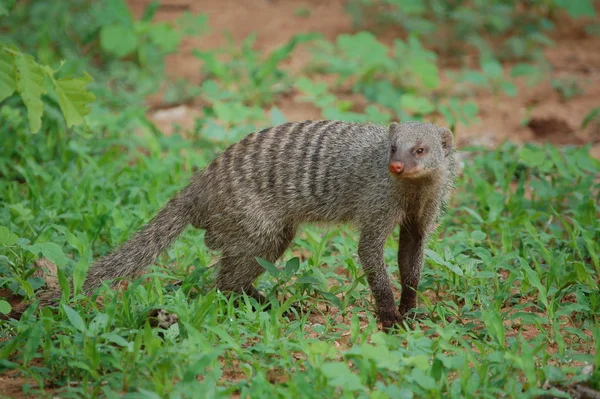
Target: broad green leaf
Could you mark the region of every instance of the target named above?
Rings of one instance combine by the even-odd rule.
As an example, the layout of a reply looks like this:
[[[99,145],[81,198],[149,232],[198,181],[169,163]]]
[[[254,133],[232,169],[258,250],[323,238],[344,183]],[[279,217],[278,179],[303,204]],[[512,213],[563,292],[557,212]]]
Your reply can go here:
[[[0,226],[0,245],[6,246],[10,246],[15,244],[18,240],[18,236],[14,233],[10,232],[8,228],[4,226]]]
[[[167,53],[175,51],[179,45],[181,40],[181,34],[176,30],[172,28],[169,24],[165,23],[160,23],[158,24],[152,24],[148,30],[148,34],[152,41],[163,51]]]
[[[55,264],[60,267],[63,267],[67,265],[69,261],[67,257],[64,254],[62,248],[58,244],[50,242],[44,243],[36,243],[30,247],[30,251],[36,255],[40,252],[42,252],[43,256],[47,258],[51,262]]]
[[[418,368],[414,368],[410,375],[410,379],[415,382],[419,385],[424,389],[428,391],[434,390],[437,386],[436,382],[430,375],[426,374],[426,372]]]
[[[84,321],[81,317],[78,312],[68,306],[64,304],[63,305],[63,309],[64,309],[68,319],[71,324],[78,330],[84,333],[85,333],[86,329],[86,327]]]
[[[298,270],[300,265],[300,261],[298,257],[294,257],[290,259],[286,262],[285,269],[285,273],[288,278],[295,274]]]
[[[544,149],[535,148],[527,147],[523,147],[519,153],[519,158],[524,162],[531,167],[538,167],[543,164],[546,158],[546,153]]]
[[[120,58],[132,53],[137,48],[138,42],[136,32],[131,27],[118,23],[109,25],[103,26],[100,32],[100,43],[103,50],[108,53]]]
[[[281,273],[281,271],[270,262],[266,260],[259,257],[256,257],[257,262],[270,274],[274,277],[279,277]]]
[[[181,17],[177,21],[177,26],[179,30],[181,30],[184,35],[198,35],[202,33],[206,33],[209,29],[208,28],[208,17],[203,14],[197,14],[195,15],[188,12],[184,12]]]
[[[2,101],[14,93],[17,87],[17,80],[16,73],[15,60],[14,56],[7,51],[4,46],[0,45],[0,102]]]
[[[6,301],[4,300],[0,300],[0,313],[5,314],[11,313],[10,312],[12,308],[11,305]]]
[[[131,345],[131,343],[122,337],[116,334],[111,332],[112,333],[107,333],[100,336],[109,342],[113,343],[121,347],[129,348]]]
[[[589,284],[593,289],[597,289],[597,285],[593,278],[582,262],[574,262],[573,267],[577,276],[579,282]]]
[[[352,373],[347,364],[340,362],[325,363],[321,367],[321,372],[329,379],[329,385],[336,387],[340,387],[345,390],[353,391],[364,390],[365,388],[361,383],[359,377]]]
[[[502,77],[504,72],[503,71],[501,64],[495,60],[488,60],[482,64],[482,69],[486,76],[495,79]]]
[[[94,94],[87,90],[87,84],[93,80],[87,72],[84,77],[67,79],[53,80],[54,88],[58,95],[59,103],[65,119],[67,127],[84,124],[84,116],[90,112],[91,105],[95,99]]]
[[[287,120],[285,116],[281,111],[280,109],[275,106],[273,106],[270,111],[269,114],[270,119],[272,124],[275,125],[283,124],[283,123],[287,122]]]
[[[477,242],[482,241],[486,238],[487,234],[479,230],[475,230],[471,232],[471,239],[472,239]]]
[[[440,81],[439,76],[439,71],[438,67],[435,62],[427,59],[421,58],[417,58],[412,61],[411,65],[414,69],[414,73],[419,76],[424,86],[430,89],[436,89],[439,85]]]
[[[423,114],[429,114],[435,110],[435,106],[428,98],[411,94],[406,94],[401,97],[401,107],[405,110],[412,113]]]
[[[459,266],[452,262],[449,262],[445,260],[438,254],[436,252],[426,248],[425,253],[428,258],[438,265],[447,267],[449,269],[453,272],[462,277],[464,274],[463,270]]]
[[[43,104],[41,97],[46,91],[43,86],[44,76],[44,71],[41,66],[37,64],[31,56],[24,54],[20,54],[15,57],[15,62],[18,73],[17,76],[17,87],[23,101],[27,108],[30,129],[33,133],[38,132],[41,127],[41,119],[43,112]]]
[[[343,304],[337,296],[329,292],[325,291],[320,292],[323,297],[328,300],[337,307],[341,309],[345,308],[344,307]]]
[[[439,265],[443,265],[446,263],[442,257],[436,252],[428,249],[426,249],[425,252],[428,258],[429,258]]]
[[[556,4],[560,7],[564,9],[570,16],[574,18],[585,17],[594,17],[596,14],[596,12],[593,0],[556,0]]]

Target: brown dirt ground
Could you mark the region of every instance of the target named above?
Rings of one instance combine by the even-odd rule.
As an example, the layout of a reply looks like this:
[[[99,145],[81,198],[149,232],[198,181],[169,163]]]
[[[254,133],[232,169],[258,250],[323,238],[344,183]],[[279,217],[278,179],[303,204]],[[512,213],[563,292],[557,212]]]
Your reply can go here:
[[[507,139],[518,142],[531,141],[549,141],[559,145],[595,143],[591,152],[600,158],[600,123],[593,124],[584,131],[580,129],[581,122],[591,109],[600,105],[600,37],[586,36],[581,24],[564,19],[559,21],[553,38],[555,45],[544,51],[553,69],[548,79],[534,87],[527,87],[522,83],[518,84],[520,90],[516,98],[496,97],[488,93],[480,93],[475,96],[475,100],[480,109],[480,123],[467,126],[458,126],[456,133],[461,143],[479,143],[494,145]],[[170,77],[188,79],[193,85],[202,82],[201,61],[192,55],[192,49],[212,49],[226,44],[224,33],[228,32],[237,43],[253,32],[257,34],[256,49],[267,52],[287,42],[294,34],[318,31],[327,39],[334,39],[338,34],[356,32],[343,8],[344,0],[234,0],[206,0],[199,2],[188,0],[163,0],[155,16],[156,20],[171,21],[184,11],[207,14],[211,31],[207,34],[186,38],[182,44],[181,51],[168,57],[167,72]],[[308,119],[321,117],[319,110],[310,104],[297,102],[295,92],[279,100],[278,105],[288,120]],[[159,114],[155,121],[166,132],[171,130],[171,122],[176,122],[184,128],[193,126],[193,119],[201,113],[192,105],[172,115],[173,119]],[[563,101],[549,83],[550,78],[567,77],[574,79],[585,89],[583,94],[574,97],[568,101]],[[285,65],[289,70],[298,71],[310,61],[310,53],[304,49],[295,51]],[[128,0],[134,15],[140,16],[151,0]],[[310,16],[296,16],[295,11],[301,8],[310,9]],[[158,106],[161,100],[155,96],[148,100],[152,106]],[[381,36],[383,41],[388,42],[393,39],[388,33]],[[442,68],[442,72],[450,72],[451,68]],[[522,122],[529,116],[531,123]],[[451,64],[442,60],[439,64]]]
[[[551,78],[566,77],[576,79],[584,89],[584,93],[565,102],[549,84],[549,79],[530,89],[518,83],[519,93],[515,98],[497,97],[487,93],[477,93],[475,100],[480,110],[480,123],[467,126],[459,126],[456,133],[462,143],[480,143],[486,145],[495,145],[506,139],[518,142],[546,140],[559,145],[594,143],[591,153],[600,159],[600,121],[583,131],[579,127],[583,119],[591,109],[600,105],[600,37],[586,36],[578,23],[567,22],[558,26],[553,38],[556,44],[544,52],[552,67]],[[163,0],[154,18],[158,21],[171,21],[185,11],[207,14],[211,29],[210,33],[184,39],[180,51],[167,58],[167,73],[170,78],[184,78],[192,84],[198,84],[202,82],[201,61],[191,54],[194,49],[213,49],[227,44],[223,32],[228,32],[237,43],[253,32],[257,34],[256,49],[268,52],[287,42],[296,33],[320,32],[325,38],[332,40],[339,34],[356,32],[343,8],[344,0]],[[200,112],[195,103],[171,110],[167,113],[150,111],[149,115],[165,133],[171,132],[173,122],[190,129]],[[289,120],[321,118],[319,110],[314,106],[296,101],[296,93],[279,100],[278,106]],[[1,397],[28,398],[37,396],[22,394],[23,384],[36,384],[31,380],[20,377],[15,373],[5,373],[0,376]],[[288,70],[297,72],[310,61],[310,53],[299,48],[284,65]],[[334,314],[319,303],[319,310],[311,315],[310,324],[323,323],[325,314],[342,321],[341,314]],[[128,0],[129,7],[138,18],[151,0]],[[507,337],[519,331],[527,338],[537,332],[508,323]],[[151,109],[161,108],[161,96],[152,96],[147,101]],[[311,9],[310,16],[297,16],[294,12],[300,8]],[[234,380],[237,366],[225,371]],[[336,346],[346,347],[348,343],[343,338]],[[529,113],[530,124],[522,123]],[[389,34],[381,39],[389,43]],[[53,396],[50,389],[46,394]]]

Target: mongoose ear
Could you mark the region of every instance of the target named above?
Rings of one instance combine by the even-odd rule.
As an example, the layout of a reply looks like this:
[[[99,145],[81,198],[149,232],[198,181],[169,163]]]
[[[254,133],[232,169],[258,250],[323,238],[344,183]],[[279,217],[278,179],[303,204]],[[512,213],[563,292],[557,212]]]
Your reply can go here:
[[[452,132],[448,129],[446,128],[442,128],[440,132],[442,144],[445,154],[445,156],[448,156],[451,152],[454,146],[454,140]]]
[[[399,129],[400,125],[398,122],[393,122],[389,125],[388,130],[388,132],[391,136],[391,134]]]

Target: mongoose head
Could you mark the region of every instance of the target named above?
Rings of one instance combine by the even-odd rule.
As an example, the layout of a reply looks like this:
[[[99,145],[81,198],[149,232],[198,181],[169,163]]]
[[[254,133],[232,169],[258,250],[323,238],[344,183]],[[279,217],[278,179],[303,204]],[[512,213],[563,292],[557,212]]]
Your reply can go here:
[[[390,155],[388,167],[391,174],[400,179],[421,179],[439,173],[441,169],[447,169],[449,161],[448,157],[453,156],[454,144],[452,132],[448,129],[427,123],[415,122],[408,122],[404,123],[392,123],[389,128],[390,144]]]

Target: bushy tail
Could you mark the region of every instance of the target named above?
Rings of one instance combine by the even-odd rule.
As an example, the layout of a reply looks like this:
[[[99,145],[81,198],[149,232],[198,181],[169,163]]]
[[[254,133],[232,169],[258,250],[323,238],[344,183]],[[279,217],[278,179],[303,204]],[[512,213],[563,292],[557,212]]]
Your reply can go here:
[[[87,292],[101,285],[103,281],[120,277],[133,277],[138,275],[160,255],[184,230],[187,226],[198,215],[193,215],[195,198],[190,193],[192,187],[189,186],[176,195],[157,213],[155,217],[132,237],[118,248],[109,254],[101,258],[93,264],[88,272],[83,288]]]
[[[83,287],[86,293],[101,285],[103,281],[120,277],[133,277],[140,274],[149,265],[182,233],[188,224],[202,220],[203,216],[202,212],[203,206],[200,193],[201,188],[200,179],[197,179],[173,197],[157,214],[153,219],[120,247],[108,255],[100,259],[91,266]],[[39,293],[37,297],[40,307],[51,306],[56,306],[61,298],[61,290],[51,290]],[[28,303],[22,302],[14,305],[10,313],[6,315],[0,314],[0,319],[19,318],[28,307]]]

